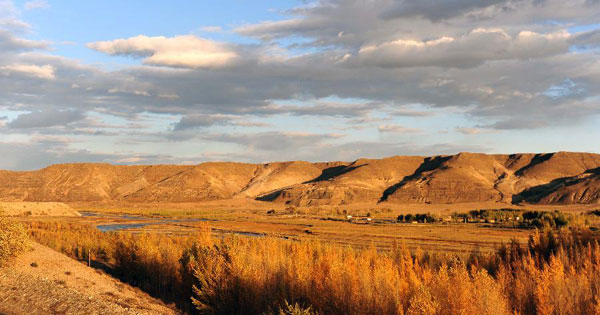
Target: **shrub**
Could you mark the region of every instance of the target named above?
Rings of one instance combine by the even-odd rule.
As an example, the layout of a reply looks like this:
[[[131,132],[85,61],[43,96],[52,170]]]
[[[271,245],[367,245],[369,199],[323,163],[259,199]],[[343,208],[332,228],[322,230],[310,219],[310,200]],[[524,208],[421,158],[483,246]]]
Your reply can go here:
[[[205,227],[204,232],[194,236],[138,235],[122,233],[95,233],[90,226],[84,227],[58,223],[29,225],[37,227],[31,231],[38,241],[76,257],[87,250],[105,250],[104,260],[125,280],[166,301],[176,301],[180,309],[193,314],[190,296],[201,314],[383,314],[534,314],[552,311],[556,314],[593,314],[600,306],[598,295],[600,284],[600,246],[597,241],[599,234],[583,229],[536,230],[526,245],[514,241],[501,247],[494,253],[474,253],[470,256],[436,254],[419,251],[412,253],[395,245],[392,250],[356,249],[309,241],[293,242],[275,238],[230,237],[219,239],[210,237],[210,228]],[[543,213],[530,213],[529,220],[547,223]]]
[[[0,217],[0,265],[3,265],[7,263],[9,259],[21,253],[26,247],[27,235],[25,230],[22,225],[7,218]]]
[[[291,305],[286,301],[285,300],[285,305],[279,309],[278,315],[317,315],[318,313],[313,312],[311,308],[311,307],[304,308],[302,307],[297,303],[293,305]]]

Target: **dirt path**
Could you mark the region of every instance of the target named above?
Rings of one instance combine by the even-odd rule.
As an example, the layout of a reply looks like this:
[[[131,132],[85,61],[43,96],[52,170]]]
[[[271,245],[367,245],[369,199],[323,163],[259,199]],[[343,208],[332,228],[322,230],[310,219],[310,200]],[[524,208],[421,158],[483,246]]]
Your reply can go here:
[[[7,267],[0,269],[0,314],[176,314],[178,313],[140,290],[123,283],[105,274],[39,244],[32,242],[32,250],[20,256]]]

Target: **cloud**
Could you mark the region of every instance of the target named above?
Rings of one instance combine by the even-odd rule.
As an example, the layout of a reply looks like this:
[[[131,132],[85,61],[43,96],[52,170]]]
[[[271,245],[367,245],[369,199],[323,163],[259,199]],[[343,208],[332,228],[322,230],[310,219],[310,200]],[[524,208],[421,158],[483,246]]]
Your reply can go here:
[[[179,132],[191,129],[204,128],[215,126],[227,126],[250,127],[265,127],[270,125],[268,123],[256,122],[249,120],[245,117],[237,115],[209,114],[190,114],[182,117],[173,127],[173,131]]]
[[[596,29],[596,30],[589,31],[587,32],[583,32],[579,34],[573,38],[572,43],[580,48],[592,48],[600,46],[600,29]]]
[[[271,132],[252,133],[236,134],[212,134],[201,136],[205,140],[238,144],[245,147],[249,147],[251,150],[256,149],[264,151],[287,151],[291,149],[295,150],[299,150],[303,148],[318,146],[324,142],[330,140],[339,139],[341,136],[337,134],[319,134],[296,132],[280,132],[275,131]]]
[[[228,65],[235,61],[238,57],[237,53],[232,49],[224,44],[190,35],[177,36],[168,38],[163,36],[151,37],[141,35],[134,37],[109,41],[97,42],[86,44],[90,48],[111,55],[124,55],[139,58],[143,58],[144,63],[150,65],[190,68],[216,68]]]
[[[223,32],[223,28],[220,26],[205,26],[200,28],[201,31],[211,33],[218,33]]]
[[[83,113],[78,111],[43,110],[20,115],[15,119],[11,121],[7,124],[8,127],[13,129],[36,128],[41,128],[57,126],[61,126],[81,120],[85,117]]]
[[[33,1],[29,1],[24,4],[24,7],[26,10],[43,9],[50,7],[46,0],[35,0]]]
[[[290,114],[298,116],[313,116],[348,117],[361,117],[366,115],[370,112],[384,106],[380,103],[375,102],[357,103],[351,103],[337,102],[318,100],[310,101],[311,105],[287,105],[271,104],[252,110],[256,113],[271,115],[276,114]]]
[[[25,22],[20,19],[20,13],[12,1],[8,0],[0,0],[0,29],[4,28],[21,31],[29,29],[31,26]]]
[[[570,35],[564,31],[547,34],[541,34],[529,31],[521,31],[514,38],[501,29],[484,29],[478,28],[458,38],[442,37],[427,41],[400,39],[375,45],[362,46],[358,52],[358,63],[383,67],[406,67],[427,66],[450,67],[473,67],[489,60],[522,59],[537,58],[567,52],[570,46],[568,42]]]
[[[415,117],[427,117],[435,115],[435,113],[434,112],[424,111],[420,111],[408,109],[404,109],[400,108],[402,109],[395,109],[389,112],[390,114],[394,116]]]
[[[26,142],[10,142],[0,141],[0,152],[3,152],[3,157],[0,161],[0,169],[21,170],[32,170],[39,169],[51,164],[65,163],[96,162],[122,164],[157,164],[161,163],[184,164],[196,164],[206,159],[202,156],[190,157],[177,157],[167,154],[142,154],[131,152],[121,152],[111,153],[95,152],[84,149],[71,148],[72,140],[68,138],[44,137],[38,137]]]
[[[14,37],[10,32],[0,29],[0,55],[5,54],[9,52],[17,52],[36,49],[48,49],[48,42],[22,39]]]
[[[308,25],[304,19],[295,18],[297,19],[291,19],[279,21],[264,21],[257,24],[251,24],[237,27],[234,31],[242,35],[259,37],[265,40],[269,40],[280,37],[285,37],[291,34],[312,30],[316,30],[319,26],[315,25]]]
[[[399,125],[381,125],[377,128],[380,133],[401,133],[405,134],[410,133],[417,133],[422,132],[422,130],[417,128],[412,128],[406,127]]]
[[[395,2],[397,3],[381,15],[385,18],[422,17],[432,21],[436,21],[451,18],[471,12],[475,10],[480,10],[495,5],[508,5],[509,1],[505,0],[456,0],[444,1],[428,0],[412,1],[403,0]]]
[[[216,125],[225,125],[234,124],[234,120],[239,118],[231,115],[221,115],[199,114],[193,114],[191,115],[187,115],[181,118],[181,120],[174,125],[174,130],[177,131],[195,128],[202,127],[208,127]]]
[[[477,128],[459,127],[459,128],[454,129],[460,133],[467,135],[490,134],[499,133],[499,131],[495,130],[489,130]]]
[[[13,65],[0,66],[0,73],[6,75],[10,75],[17,74],[29,76],[41,79],[51,80],[55,78],[55,68],[50,65],[46,65],[38,66],[40,65],[22,64],[11,64]]]
[[[425,130],[434,125],[456,133],[498,132],[509,128],[521,144],[534,133],[560,134],[565,126],[592,125],[600,119],[600,67],[597,31],[575,32],[578,27],[596,23],[600,17],[599,1],[579,0],[456,1],[348,0],[321,0],[284,11],[284,19],[240,26],[235,32],[258,39],[227,44],[191,35],[168,37],[138,36],[88,44],[92,48],[107,54],[133,57],[141,63],[111,68],[59,56],[60,50],[50,51],[51,42],[25,40],[26,30],[0,25],[0,114],[12,117],[18,113],[31,112],[0,127],[0,139],[27,139],[34,135],[73,137],[111,148],[111,152],[82,152],[73,148],[83,144],[57,145],[74,159],[135,162],[154,161],[195,161],[205,159],[243,160],[250,162],[279,159],[346,160],[361,156],[378,157],[397,154],[416,154],[488,150],[477,145],[478,137],[458,137],[464,143],[451,143],[448,136],[429,132],[419,139],[427,143],[396,142],[409,126]],[[21,20],[19,11],[1,0],[0,19]],[[65,161],[57,152],[45,154],[46,163]],[[122,147],[135,148],[135,152],[119,152]],[[296,132],[305,123],[307,133]],[[434,12],[437,6],[448,9],[444,12]],[[510,145],[493,149],[510,151]],[[36,151],[30,146],[23,154]]]

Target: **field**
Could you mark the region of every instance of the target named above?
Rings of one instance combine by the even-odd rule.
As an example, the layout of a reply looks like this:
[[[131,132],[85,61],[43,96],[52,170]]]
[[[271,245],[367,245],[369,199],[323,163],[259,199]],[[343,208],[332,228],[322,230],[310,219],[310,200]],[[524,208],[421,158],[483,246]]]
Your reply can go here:
[[[541,313],[539,307],[556,308],[559,315],[574,307],[588,311],[596,308],[597,278],[574,291],[573,285],[598,268],[596,234],[590,231],[600,226],[598,215],[586,213],[594,207],[547,208],[537,207],[513,207],[484,211],[488,205],[407,206],[402,209],[374,208],[320,208],[266,207],[261,203],[242,206],[237,200],[196,204],[108,204],[72,203],[67,205],[78,213],[67,216],[24,215],[12,218],[25,226],[33,240],[92,266],[142,290],[185,313],[231,314],[256,314],[282,311],[286,314],[310,313],[337,314],[359,313],[368,314],[439,314],[460,312],[493,314],[516,312],[524,314]],[[544,301],[557,293],[570,306]],[[546,274],[548,266],[563,269],[564,275]],[[461,302],[443,304],[450,295]],[[44,213],[44,203],[38,203],[36,213]],[[528,282],[522,279],[530,273],[535,275]],[[459,293],[451,291],[456,286],[463,288]],[[540,234],[535,224],[546,232]],[[554,266],[559,258],[562,266]],[[511,296],[518,296],[519,300],[510,300]]]
[[[514,239],[523,243],[531,233],[531,230],[506,228],[484,223],[463,224],[459,223],[436,223],[424,224],[396,223],[396,216],[401,213],[419,213],[418,207],[408,207],[404,210],[375,209],[363,210],[346,210],[353,214],[352,220],[347,220],[343,209],[301,209],[287,210],[283,207],[274,210],[274,213],[268,214],[272,207],[252,208],[239,210],[221,202],[214,207],[218,210],[210,210],[210,204],[192,205],[179,204],[169,205],[110,205],[72,204],[71,207],[87,215],[83,216],[44,218],[43,221],[78,223],[103,226],[116,225],[130,225],[127,230],[133,232],[165,233],[169,234],[182,235],[195,233],[202,224],[208,222],[216,235],[231,234],[267,236],[296,240],[316,240],[343,246],[351,246],[357,248],[366,248],[372,245],[379,249],[391,249],[394,243],[403,244],[412,251],[418,248],[423,250],[452,253],[459,253],[473,251],[492,251],[502,243],[507,243]],[[430,211],[426,207],[421,210],[441,215],[472,210],[466,205],[460,205],[460,208],[441,209]],[[26,221],[40,221],[39,217],[29,217],[20,219]],[[371,221],[367,221],[366,214],[370,214]]]
[[[108,204],[74,203],[70,205],[81,212],[88,211],[103,215],[96,217],[70,218],[69,221],[87,222],[93,224],[123,223],[128,224],[148,222],[142,218],[138,220],[126,219],[110,216],[126,214],[136,216],[172,219],[206,219],[217,235],[231,233],[264,235],[292,239],[316,240],[340,245],[364,248],[372,245],[380,249],[390,249],[394,243],[402,243],[412,250],[419,248],[424,250],[446,252],[491,251],[501,244],[510,242],[513,238],[522,243],[531,234],[531,230],[506,228],[484,223],[463,224],[451,223],[419,224],[395,223],[398,215],[403,214],[429,213],[443,217],[456,213],[464,213],[476,209],[488,209],[509,208],[540,211],[557,210],[567,213],[579,214],[594,209],[594,205],[551,206],[553,207],[535,205],[521,206],[493,203],[479,203],[436,205],[404,205],[389,209],[389,206],[371,207],[355,205],[323,207],[290,207],[269,203],[251,202],[233,199],[233,200],[198,203],[158,204]],[[132,229],[132,231],[183,234],[195,232],[200,222],[178,222],[152,225]],[[352,220],[347,220],[347,215],[353,215]],[[372,221],[365,221],[368,214]]]

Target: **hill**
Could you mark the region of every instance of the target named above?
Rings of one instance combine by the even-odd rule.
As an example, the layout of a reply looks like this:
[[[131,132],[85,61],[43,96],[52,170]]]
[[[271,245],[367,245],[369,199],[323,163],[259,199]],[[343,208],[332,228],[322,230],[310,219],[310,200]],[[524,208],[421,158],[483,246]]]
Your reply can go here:
[[[80,216],[80,214],[65,203],[55,202],[20,202],[16,201],[14,202],[0,202],[0,216],[72,216]]]
[[[587,153],[556,152],[558,153],[495,155],[468,153],[433,157],[398,156],[381,159],[361,159],[351,162],[312,163],[300,161],[255,164],[224,162],[210,162],[192,166],[174,165],[127,166],[104,164],[65,164],[55,165],[39,170],[22,172],[0,171],[0,201],[93,202],[165,202],[176,203],[234,199],[249,199],[300,206],[359,204],[442,204],[482,202],[552,204],[600,204],[600,154]]]

